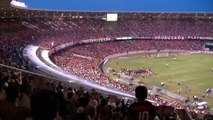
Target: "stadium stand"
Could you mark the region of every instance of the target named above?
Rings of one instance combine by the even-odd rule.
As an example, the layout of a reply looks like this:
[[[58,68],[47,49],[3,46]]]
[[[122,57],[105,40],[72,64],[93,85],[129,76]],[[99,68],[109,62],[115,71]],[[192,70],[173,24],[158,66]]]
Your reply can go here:
[[[142,18],[134,17],[124,17],[116,22],[107,22],[100,19],[83,17],[85,18],[74,18],[70,17],[66,18],[57,12],[40,11],[32,10],[8,9],[7,7],[1,10],[0,27],[0,64],[10,66],[6,68],[1,65],[0,70],[0,105],[4,104],[6,109],[9,105],[14,113],[19,119],[24,119],[30,117],[36,120],[39,115],[32,109],[36,109],[32,105],[39,101],[39,94],[45,94],[54,96],[53,104],[57,103],[59,106],[50,105],[58,114],[54,113],[53,117],[47,116],[45,117],[56,118],[65,120],[76,119],[115,119],[120,120],[127,119],[127,108],[129,103],[122,99],[115,96],[105,96],[95,90],[90,91],[86,91],[82,88],[77,86],[69,85],[59,82],[53,78],[47,77],[39,77],[40,74],[32,75],[34,73],[22,71],[25,70],[35,70],[32,65],[29,65],[29,61],[25,60],[22,55],[22,51],[24,47],[30,44],[40,46],[41,48],[54,50],[56,46],[72,41],[75,45],[64,50],[56,52],[50,55],[51,60],[63,69],[77,75],[87,79],[97,84],[110,87],[116,90],[120,90],[131,94],[135,87],[109,79],[101,70],[99,66],[103,59],[111,54],[122,53],[131,51],[150,50],[203,50],[206,41],[200,38],[213,37],[213,24],[212,20],[204,17],[200,18],[193,17],[184,18],[184,14],[179,18],[165,16],[161,18],[155,16]],[[177,119],[186,120],[192,117],[198,119],[199,116],[211,117],[211,114],[204,111],[197,110],[176,100],[170,101],[165,100],[157,96],[148,96],[148,100],[156,101],[161,106],[171,106],[174,110]],[[20,97],[15,95],[11,97],[18,97],[15,102],[6,104],[8,96],[7,92],[10,86],[15,84],[19,88],[17,92],[20,92]],[[97,39],[99,38],[110,38],[112,41],[99,43],[83,44],[82,40]],[[10,115],[5,114],[5,110],[0,109],[0,119],[12,119]],[[158,117],[163,119],[163,117],[168,111],[162,111],[163,107],[159,107],[157,113]],[[136,38],[132,40],[116,40],[116,38],[130,36]],[[16,115],[24,110],[31,111],[33,115],[23,114]],[[55,17],[44,17],[45,13],[51,16],[55,13]],[[65,12],[65,16],[71,14],[78,14],[74,13]],[[105,14],[103,13],[88,13],[91,14]],[[122,16],[127,16],[131,13],[127,13]],[[16,14],[12,15],[15,10]],[[30,106],[31,99],[33,101]],[[35,16],[40,14],[40,17]]]

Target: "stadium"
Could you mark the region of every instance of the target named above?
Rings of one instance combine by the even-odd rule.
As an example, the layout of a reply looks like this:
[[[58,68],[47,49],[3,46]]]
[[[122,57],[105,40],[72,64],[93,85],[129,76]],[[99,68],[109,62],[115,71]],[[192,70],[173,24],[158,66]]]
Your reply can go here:
[[[77,119],[76,116],[84,113],[94,119],[106,120],[111,119],[124,120],[128,120],[128,106],[136,100],[135,95],[135,88],[139,85],[148,87],[148,95],[147,100],[156,106],[160,106],[156,113],[158,119],[162,119],[169,114],[171,119],[184,120],[195,120],[213,119],[213,39],[213,12],[163,12],[115,11],[59,10],[37,9],[28,7],[24,2],[13,0],[2,0],[0,3],[0,69],[0,120],[24,119],[34,117],[33,114],[25,115],[36,109],[31,104],[38,101],[33,101],[34,95],[38,90],[48,90],[59,96],[59,105],[57,110],[59,119],[66,120]],[[8,100],[8,93],[12,94],[12,98],[16,97],[14,108],[9,109],[4,99]],[[15,91],[7,92],[11,85],[16,85],[20,95],[15,96]],[[22,112],[25,114],[16,114],[14,111],[14,116],[3,114],[17,109],[17,113]],[[102,107],[103,100],[107,105],[105,115],[103,114]],[[26,111],[20,111],[19,107],[25,107]],[[91,115],[92,110],[97,112]]]

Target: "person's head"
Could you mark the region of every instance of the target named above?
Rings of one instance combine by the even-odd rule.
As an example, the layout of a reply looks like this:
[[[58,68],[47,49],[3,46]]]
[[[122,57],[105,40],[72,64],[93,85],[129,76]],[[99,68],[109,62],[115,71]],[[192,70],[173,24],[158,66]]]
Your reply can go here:
[[[147,98],[148,92],[147,88],[144,86],[137,86],[135,90],[135,95],[138,100],[145,100]]]
[[[59,107],[58,97],[56,93],[52,91],[46,90],[41,90],[39,91],[32,96],[31,103],[31,108],[32,116],[33,120],[54,120],[52,119],[56,118]]]
[[[100,105],[103,107],[107,105],[107,100],[103,98],[102,97]]]
[[[89,98],[85,97],[80,97],[78,101],[79,101],[79,106],[82,107],[83,107],[87,106],[90,100]]]
[[[28,95],[31,93],[31,86],[27,84],[25,84],[21,86],[20,89],[20,93],[24,93]]]
[[[6,92],[6,100],[10,102],[15,103],[16,99],[18,98],[20,93],[20,89],[19,85],[18,85],[14,83],[10,83],[6,89],[5,94]]]
[[[72,99],[73,95],[73,92],[68,92],[67,95],[68,99]]]
[[[1,78],[0,79],[0,91],[4,90],[3,89],[3,86],[4,84]]]
[[[85,107],[85,113],[86,113],[92,118],[94,118],[96,114],[96,108],[93,106],[89,105]]]

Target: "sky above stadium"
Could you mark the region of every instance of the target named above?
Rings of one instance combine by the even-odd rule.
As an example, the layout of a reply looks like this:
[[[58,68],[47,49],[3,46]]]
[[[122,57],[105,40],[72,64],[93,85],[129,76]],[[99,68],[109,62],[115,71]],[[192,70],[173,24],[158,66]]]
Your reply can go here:
[[[25,3],[28,7],[29,8],[45,9],[54,10],[60,10],[89,11],[129,11],[158,12],[213,12],[213,0],[18,0]]]

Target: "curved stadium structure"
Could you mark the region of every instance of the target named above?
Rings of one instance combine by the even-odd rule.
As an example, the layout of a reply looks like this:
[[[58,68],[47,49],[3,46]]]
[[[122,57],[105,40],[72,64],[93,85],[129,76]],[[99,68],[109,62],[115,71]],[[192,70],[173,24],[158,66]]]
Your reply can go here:
[[[1,73],[12,74],[14,73],[12,72],[7,73],[9,67],[21,71],[25,70],[35,72],[46,76],[50,79],[49,77],[54,77],[59,80],[64,84],[68,84],[72,86],[83,87],[87,90],[93,89],[80,82],[73,79],[70,83],[58,76],[53,74],[46,74],[50,71],[43,72],[38,64],[37,66],[30,58],[33,56],[23,56],[23,49],[29,45],[39,46],[35,53],[40,60],[53,69],[62,71],[66,74],[70,74],[79,77],[93,85],[97,85],[101,88],[96,88],[101,94],[112,94],[121,97],[128,97],[133,98],[134,94],[134,86],[114,80],[106,76],[102,70],[100,65],[107,56],[120,53],[127,53],[133,51],[149,51],[153,50],[157,51],[170,50],[203,51],[207,51],[210,53],[213,48],[211,44],[213,39],[213,13],[186,13],[136,12],[117,12],[119,21],[109,22],[103,19],[107,14],[107,12],[87,12],[35,10],[16,7],[10,7],[10,0],[4,0],[0,2],[1,7],[0,16],[0,53]],[[156,102],[159,104],[169,105],[174,104],[175,108],[187,110],[193,117],[199,114],[207,113],[206,112],[195,109],[183,103],[163,99],[157,96],[149,96],[149,100]],[[43,58],[41,53],[47,49],[50,60],[58,66],[47,63],[46,59]],[[7,72],[5,68],[2,66],[7,66]],[[37,79],[36,77],[32,79]]]

